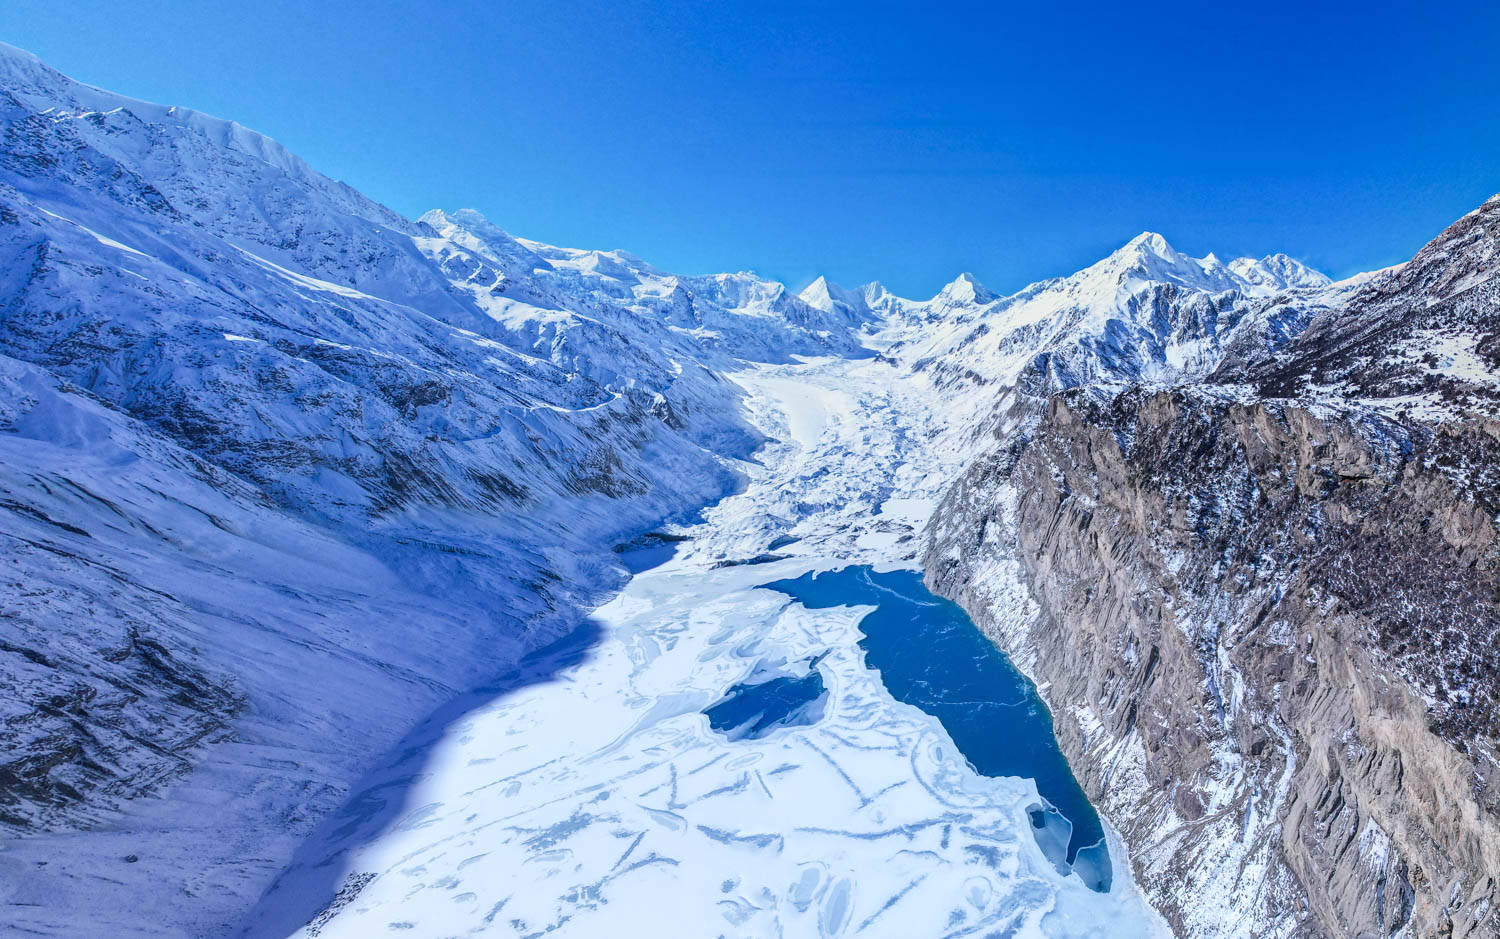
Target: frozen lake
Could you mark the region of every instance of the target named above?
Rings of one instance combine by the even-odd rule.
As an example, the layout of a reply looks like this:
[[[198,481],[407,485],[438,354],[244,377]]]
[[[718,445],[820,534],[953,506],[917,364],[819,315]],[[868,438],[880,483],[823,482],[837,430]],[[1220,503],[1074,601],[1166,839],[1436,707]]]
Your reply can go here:
[[[668,538],[648,538],[620,553],[636,575],[571,638],[530,655],[520,666],[434,717],[321,828],[246,925],[249,935],[412,935],[727,936],[1041,936],[1123,938],[1163,934],[1159,922],[1139,898],[1116,840],[1092,813],[1051,739],[1050,718],[1031,687],[953,606],[925,592],[913,562],[919,532],[943,478],[916,429],[932,422],[918,395],[905,400],[878,362],[783,366],[741,376],[751,411],[772,441],[745,470],[748,486]]]
[[[1100,819],[1075,778],[1055,740],[1051,715],[1031,683],[977,628],[958,605],[929,593],[917,571],[899,570],[879,573],[866,566],[853,566],[764,585],[787,594],[812,610],[838,606],[874,607],[859,623],[867,666],[875,670],[892,696],[937,718],[976,773],[990,777],[1012,776],[1032,779],[1046,802],[1030,814],[1043,846],[1061,866],[1071,865],[1090,886],[1107,891],[1111,880],[1110,862]]]

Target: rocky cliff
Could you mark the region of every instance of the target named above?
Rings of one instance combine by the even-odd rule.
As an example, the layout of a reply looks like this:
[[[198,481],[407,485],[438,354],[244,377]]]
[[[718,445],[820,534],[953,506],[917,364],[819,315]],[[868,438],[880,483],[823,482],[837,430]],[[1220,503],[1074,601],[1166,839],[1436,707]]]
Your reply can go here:
[[[998,441],[949,491],[933,522],[927,568],[933,588],[958,600],[1035,677],[1053,707],[1058,734],[1081,780],[1130,845],[1140,881],[1181,935],[1486,936],[1499,935],[1500,817],[1495,779],[1500,675],[1492,655],[1500,625],[1496,515],[1500,508],[1500,424],[1491,413],[1486,350],[1493,345],[1493,224],[1500,202],[1493,200],[1451,228],[1401,270],[1370,285],[1262,360],[1227,363],[1210,382],[1131,389],[1110,398],[1082,389],[1016,401],[996,424]]]

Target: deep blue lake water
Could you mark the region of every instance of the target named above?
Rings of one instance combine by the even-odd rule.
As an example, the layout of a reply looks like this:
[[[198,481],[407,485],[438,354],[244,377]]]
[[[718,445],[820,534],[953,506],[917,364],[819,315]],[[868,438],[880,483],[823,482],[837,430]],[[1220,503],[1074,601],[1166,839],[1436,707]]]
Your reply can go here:
[[[762,737],[777,727],[799,724],[812,724],[821,718],[825,687],[815,659],[807,663],[807,674],[803,676],[783,675],[758,682],[739,683],[731,687],[723,700],[705,710],[712,728],[734,739]]]
[[[853,566],[765,584],[813,609],[845,605],[869,605],[877,608],[860,622],[867,665],[877,671],[892,696],[937,718],[976,772],[989,777],[1011,776],[1035,779],[1039,793],[1057,812],[1032,812],[1034,834],[1053,860],[1061,860],[1065,845],[1066,859],[1094,889],[1109,889],[1110,865],[1100,820],[1057,745],[1051,715],[1032,683],[983,635],[959,606],[926,590],[918,571],[874,572],[869,566]],[[769,689],[778,700],[783,693],[815,692],[810,680],[799,685]],[[822,694],[822,681],[817,680],[815,694]],[[1058,812],[1067,822],[1059,825]]]

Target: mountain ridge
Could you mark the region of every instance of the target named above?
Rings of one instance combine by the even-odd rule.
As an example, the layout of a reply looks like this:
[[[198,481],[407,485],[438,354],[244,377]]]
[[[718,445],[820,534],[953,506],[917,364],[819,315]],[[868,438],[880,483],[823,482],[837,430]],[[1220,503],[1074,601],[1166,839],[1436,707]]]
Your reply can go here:
[[[1133,859],[1147,893],[1177,931],[1187,935],[1492,935],[1498,930],[1493,873],[1500,862],[1500,818],[1492,699],[1500,690],[1485,655],[1498,621],[1495,611],[1497,378],[1488,361],[1497,330],[1496,199],[1489,199],[1394,270],[1337,286],[1274,343],[1247,342],[1209,370],[1106,390],[1022,382],[993,418],[998,444],[970,464],[934,517],[926,566],[933,587],[964,605],[1050,691],[1059,736],[1086,785],[1136,849]],[[1037,603],[1029,612],[995,600],[1011,583]]]

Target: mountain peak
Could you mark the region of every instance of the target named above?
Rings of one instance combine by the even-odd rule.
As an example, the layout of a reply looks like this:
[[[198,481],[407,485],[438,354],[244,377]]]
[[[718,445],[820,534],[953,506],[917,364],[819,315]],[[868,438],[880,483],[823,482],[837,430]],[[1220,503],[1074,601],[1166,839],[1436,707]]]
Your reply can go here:
[[[843,287],[830,281],[824,276],[820,276],[798,294],[800,300],[823,312],[836,312],[857,318],[864,318],[871,314],[874,306],[884,298],[886,292],[883,286],[876,281],[852,289]]]
[[[951,303],[976,304],[984,304],[992,302],[996,296],[986,288],[970,273],[964,272],[944,287],[933,299],[938,300],[945,300]]]
[[[1169,279],[1169,273],[1190,266],[1195,269],[1203,265],[1217,264],[1216,260],[1211,262],[1207,258],[1200,262],[1190,258],[1173,248],[1160,233],[1145,231],[1131,239],[1092,268],[1112,272],[1112,276],[1138,275],[1150,280]]]
[[[1283,253],[1275,253],[1259,259],[1238,258],[1228,263],[1228,267],[1238,277],[1254,286],[1278,289],[1328,286],[1332,281],[1326,275]]]
[[[888,297],[892,296],[884,284],[878,280],[868,282],[859,289],[869,306],[877,304]]]
[[[1146,231],[1136,236],[1103,260],[1075,276],[1106,291],[1148,283],[1167,283],[1212,292],[1235,290],[1254,295],[1268,295],[1284,289],[1323,287],[1331,283],[1327,277],[1285,254],[1277,254],[1258,259],[1241,257],[1226,262],[1213,253],[1196,258],[1175,250],[1160,233]]]
[[[835,297],[842,290],[827,280],[825,276],[821,275],[799,293],[799,299],[820,310],[829,311],[833,309]]]
[[[478,210],[466,208],[453,211],[438,209],[430,210],[418,218],[418,222],[426,225],[446,237],[451,237],[456,233],[465,233],[485,242],[499,242],[510,243],[518,240],[492,222]]]
[[[1147,253],[1161,257],[1171,259],[1178,254],[1161,234],[1149,231],[1143,231],[1128,242],[1115,255],[1128,254],[1136,255]]]

